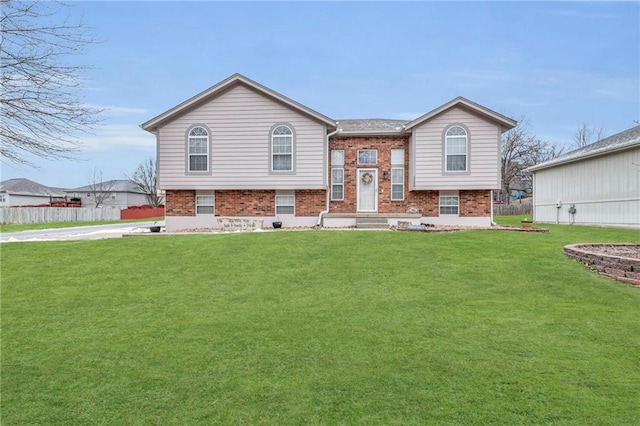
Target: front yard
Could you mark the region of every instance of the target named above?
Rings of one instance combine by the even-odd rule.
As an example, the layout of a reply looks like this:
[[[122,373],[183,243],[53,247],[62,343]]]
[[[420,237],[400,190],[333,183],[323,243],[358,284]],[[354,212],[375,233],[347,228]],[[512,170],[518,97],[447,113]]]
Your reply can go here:
[[[640,231],[549,225],[549,234],[481,230],[450,233],[315,231],[144,237],[90,241],[3,244],[2,248],[2,408],[2,424],[577,424],[639,424],[640,380],[640,290],[598,276],[562,254],[564,244],[583,242],[640,242]]]

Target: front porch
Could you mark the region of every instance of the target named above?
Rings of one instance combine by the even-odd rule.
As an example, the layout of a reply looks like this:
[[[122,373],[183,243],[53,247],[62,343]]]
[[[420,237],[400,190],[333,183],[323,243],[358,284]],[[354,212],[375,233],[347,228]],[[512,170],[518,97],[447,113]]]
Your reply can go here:
[[[387,229],[392,226],[397,226],[398,221],[407,221],[413,224],[420,224],[421,214],[417,213],[326,213],[323,218],[323,227],[332,228],[354,227],[360,229]]]

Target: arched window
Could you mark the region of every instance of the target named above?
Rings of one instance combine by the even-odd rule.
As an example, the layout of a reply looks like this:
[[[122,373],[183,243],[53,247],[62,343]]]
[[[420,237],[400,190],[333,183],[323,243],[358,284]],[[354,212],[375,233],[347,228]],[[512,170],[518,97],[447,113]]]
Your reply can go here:
[[[289,126],[283,125],[278,125],[273,130],[271,134],[272,171],[293,171],[293,156],[294,136],[293,131]]]
[[[468,137],[467,132],[462,126],[454,125],[448,129],[445,135],[445,152],[446,158],[445,163],[446,167],[446,171],[467,171],[468,143]]]
[[[188,137],[188,171],[193,172],[209,171],[209,132],[203,127],[197,126],[190,130]]]

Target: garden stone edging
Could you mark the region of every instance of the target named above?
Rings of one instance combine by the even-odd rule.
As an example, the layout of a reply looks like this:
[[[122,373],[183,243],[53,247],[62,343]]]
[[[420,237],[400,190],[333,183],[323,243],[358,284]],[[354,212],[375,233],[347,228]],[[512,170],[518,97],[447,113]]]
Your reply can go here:
[[[621,255],[615,253],[616,249],[626,249],[624,248],[638,249],[640,244],[584,243],[581,244],[572,244],[564,247],[564,251],[565,255],[579,261],[579,262],[600,274],[634,286],[640,286],[640,258],[628,257]],[[613,253],[607,253],[605,248],[610,248]]]

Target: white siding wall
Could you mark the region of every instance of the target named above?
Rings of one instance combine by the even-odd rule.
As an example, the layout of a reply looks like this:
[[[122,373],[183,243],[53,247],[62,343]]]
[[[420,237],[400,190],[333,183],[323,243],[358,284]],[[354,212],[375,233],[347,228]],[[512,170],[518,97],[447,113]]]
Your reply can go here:
[[[123,209],[132,206],[137,206],[149,204],[147,197],[143,194],[127,192],[115,192],[109,194],[100,205],[122,208]],[[83,207],[91,207],[95,206],[95,199],[92,193],[89,197],[90,192],[79,192],[67,192],[67,198],[80,198]],[[77,193],[77,197],[73,195]]]
[[[159,128],[158,164],[159,168],[159,187],[164,189],[325,189],[325,150],[326,126],[276,102],[244,86],[239,85]],[[270,130],[275,123],[288,123],[295,128],[295,174],[269,174],[269,154]],[[212,147],[210,163],[212,174],[203,176],[186,174],[186,131],[194,124],[205,124],[211,132]]]
[[[50,200],[49,196],[28,195],[10,194],[5,194],[5,202],[0,205],[3,206],[26,206],[35,205],[48,204]]]
[[[535,172],[534,183],[534,219],[539,222],[560,223],[592,224],[640,227],[640,165],[640,149],[634,149],[545,169]],[[576,213],[573,217],[568,211],[571,205],[575,205]],[[561,208],[557,209],[556,200],[563,202]]]
[[[500,163],[499,159],[500,145],[500,127],[492,122],[486,120],[460,107],[455,107],[431,119],[414,129],[412,144],[413,157],[410,169],[414,175],[410,177],[410,183],[414,182],[414,189],[421,190],[489,189],[498,189],[500,185]],[[443,166],[443,132],[446,127],[455,123],[464,124],[469,129],[470,147],[468,157],[470,173],[445,173]]]

